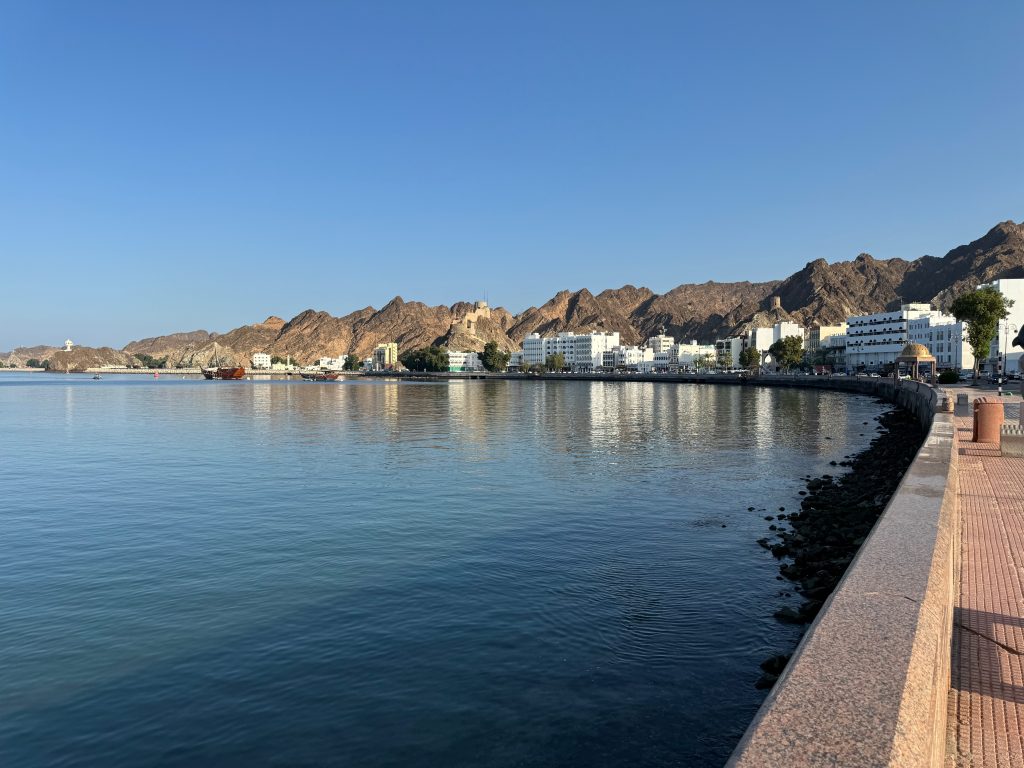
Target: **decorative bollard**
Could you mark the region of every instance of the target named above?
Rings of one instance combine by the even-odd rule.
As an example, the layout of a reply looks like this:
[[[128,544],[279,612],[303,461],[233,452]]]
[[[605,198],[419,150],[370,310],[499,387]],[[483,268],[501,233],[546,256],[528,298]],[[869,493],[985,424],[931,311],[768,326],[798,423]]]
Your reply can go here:
[[[970,407],[967,393],[960,393],[956,395],[956,402],[954,410],[954,415],[958,417],[968,417],[970,414]]]
[[[1004,410],[1002,401],[995,398],[982,397],[974,401],[974,419],[973,442],[993,443],[998,445],[1000,441],[1000,431],[1004,418]]]

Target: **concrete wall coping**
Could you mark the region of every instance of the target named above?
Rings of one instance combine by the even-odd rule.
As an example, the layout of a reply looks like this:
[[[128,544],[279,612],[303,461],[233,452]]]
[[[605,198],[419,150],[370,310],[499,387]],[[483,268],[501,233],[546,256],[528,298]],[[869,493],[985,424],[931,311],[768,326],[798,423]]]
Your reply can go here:
[[[957,457],[953,415],[937,412],[920,451],[848,571],[803,638],[786,669],[744,735],[727,765],[739,768],[775,768],[779,766],[940,766],[944,762],[956,551],[959,532],[957,522]],[[937,406],[944,393],[913,388],[920,405]]]

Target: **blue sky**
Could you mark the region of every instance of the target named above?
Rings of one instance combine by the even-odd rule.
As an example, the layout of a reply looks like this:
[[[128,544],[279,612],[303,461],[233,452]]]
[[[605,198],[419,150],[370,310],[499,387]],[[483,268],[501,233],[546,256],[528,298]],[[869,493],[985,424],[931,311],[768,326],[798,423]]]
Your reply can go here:
[[[980,236],[999,220],[1024,218],[1024,60],[1019,43],[1024,3],[618,2],[131,2],[8,0],[0,5],[0,347],[64,341],[120,346],[134,338],[196,328],[222,331],[275,314],[287,318],[310,306],[338,315],[400,295],[434,304],[483,297],[518,312],[564,288],[600,290],[631,283],[662,292],[680,283],[782,278],[814,259],[846,260],[864,250],[880,258],[937,255]]]

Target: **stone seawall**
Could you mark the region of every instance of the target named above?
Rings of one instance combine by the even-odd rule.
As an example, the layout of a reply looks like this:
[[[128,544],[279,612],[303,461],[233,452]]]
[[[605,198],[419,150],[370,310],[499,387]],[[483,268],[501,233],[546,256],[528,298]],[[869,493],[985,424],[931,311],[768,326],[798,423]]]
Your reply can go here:
[[[766,768],[778,766],[941,766],[944,759],[957,536],[957,462],[952,415],[934,410],[944,405],[940,393],[922,385],[863,379],[840,383],[833,379],[829,388],[875,394],[911,410],[930,427],[928,437],[868,539],[801,642],[785,670],[727,763],[738,768]]]

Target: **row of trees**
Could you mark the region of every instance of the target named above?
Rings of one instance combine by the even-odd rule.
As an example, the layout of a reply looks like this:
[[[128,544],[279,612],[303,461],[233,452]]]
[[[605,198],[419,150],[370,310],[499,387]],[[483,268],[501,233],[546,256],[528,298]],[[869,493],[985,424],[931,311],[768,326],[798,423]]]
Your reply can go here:
[[[408,370],[415,371],[441,372],[449,370],[449,356],[446,349],[436,346],[430,346],[418,349],[406,351],[399,356],[399,360]]]
[[[163,369],[167,367],[168,358],[166,356],[161,358],[156,358],[150,355],[143,353],[134,353],[134,355],[143,365],[143,367],[154,369]]]

